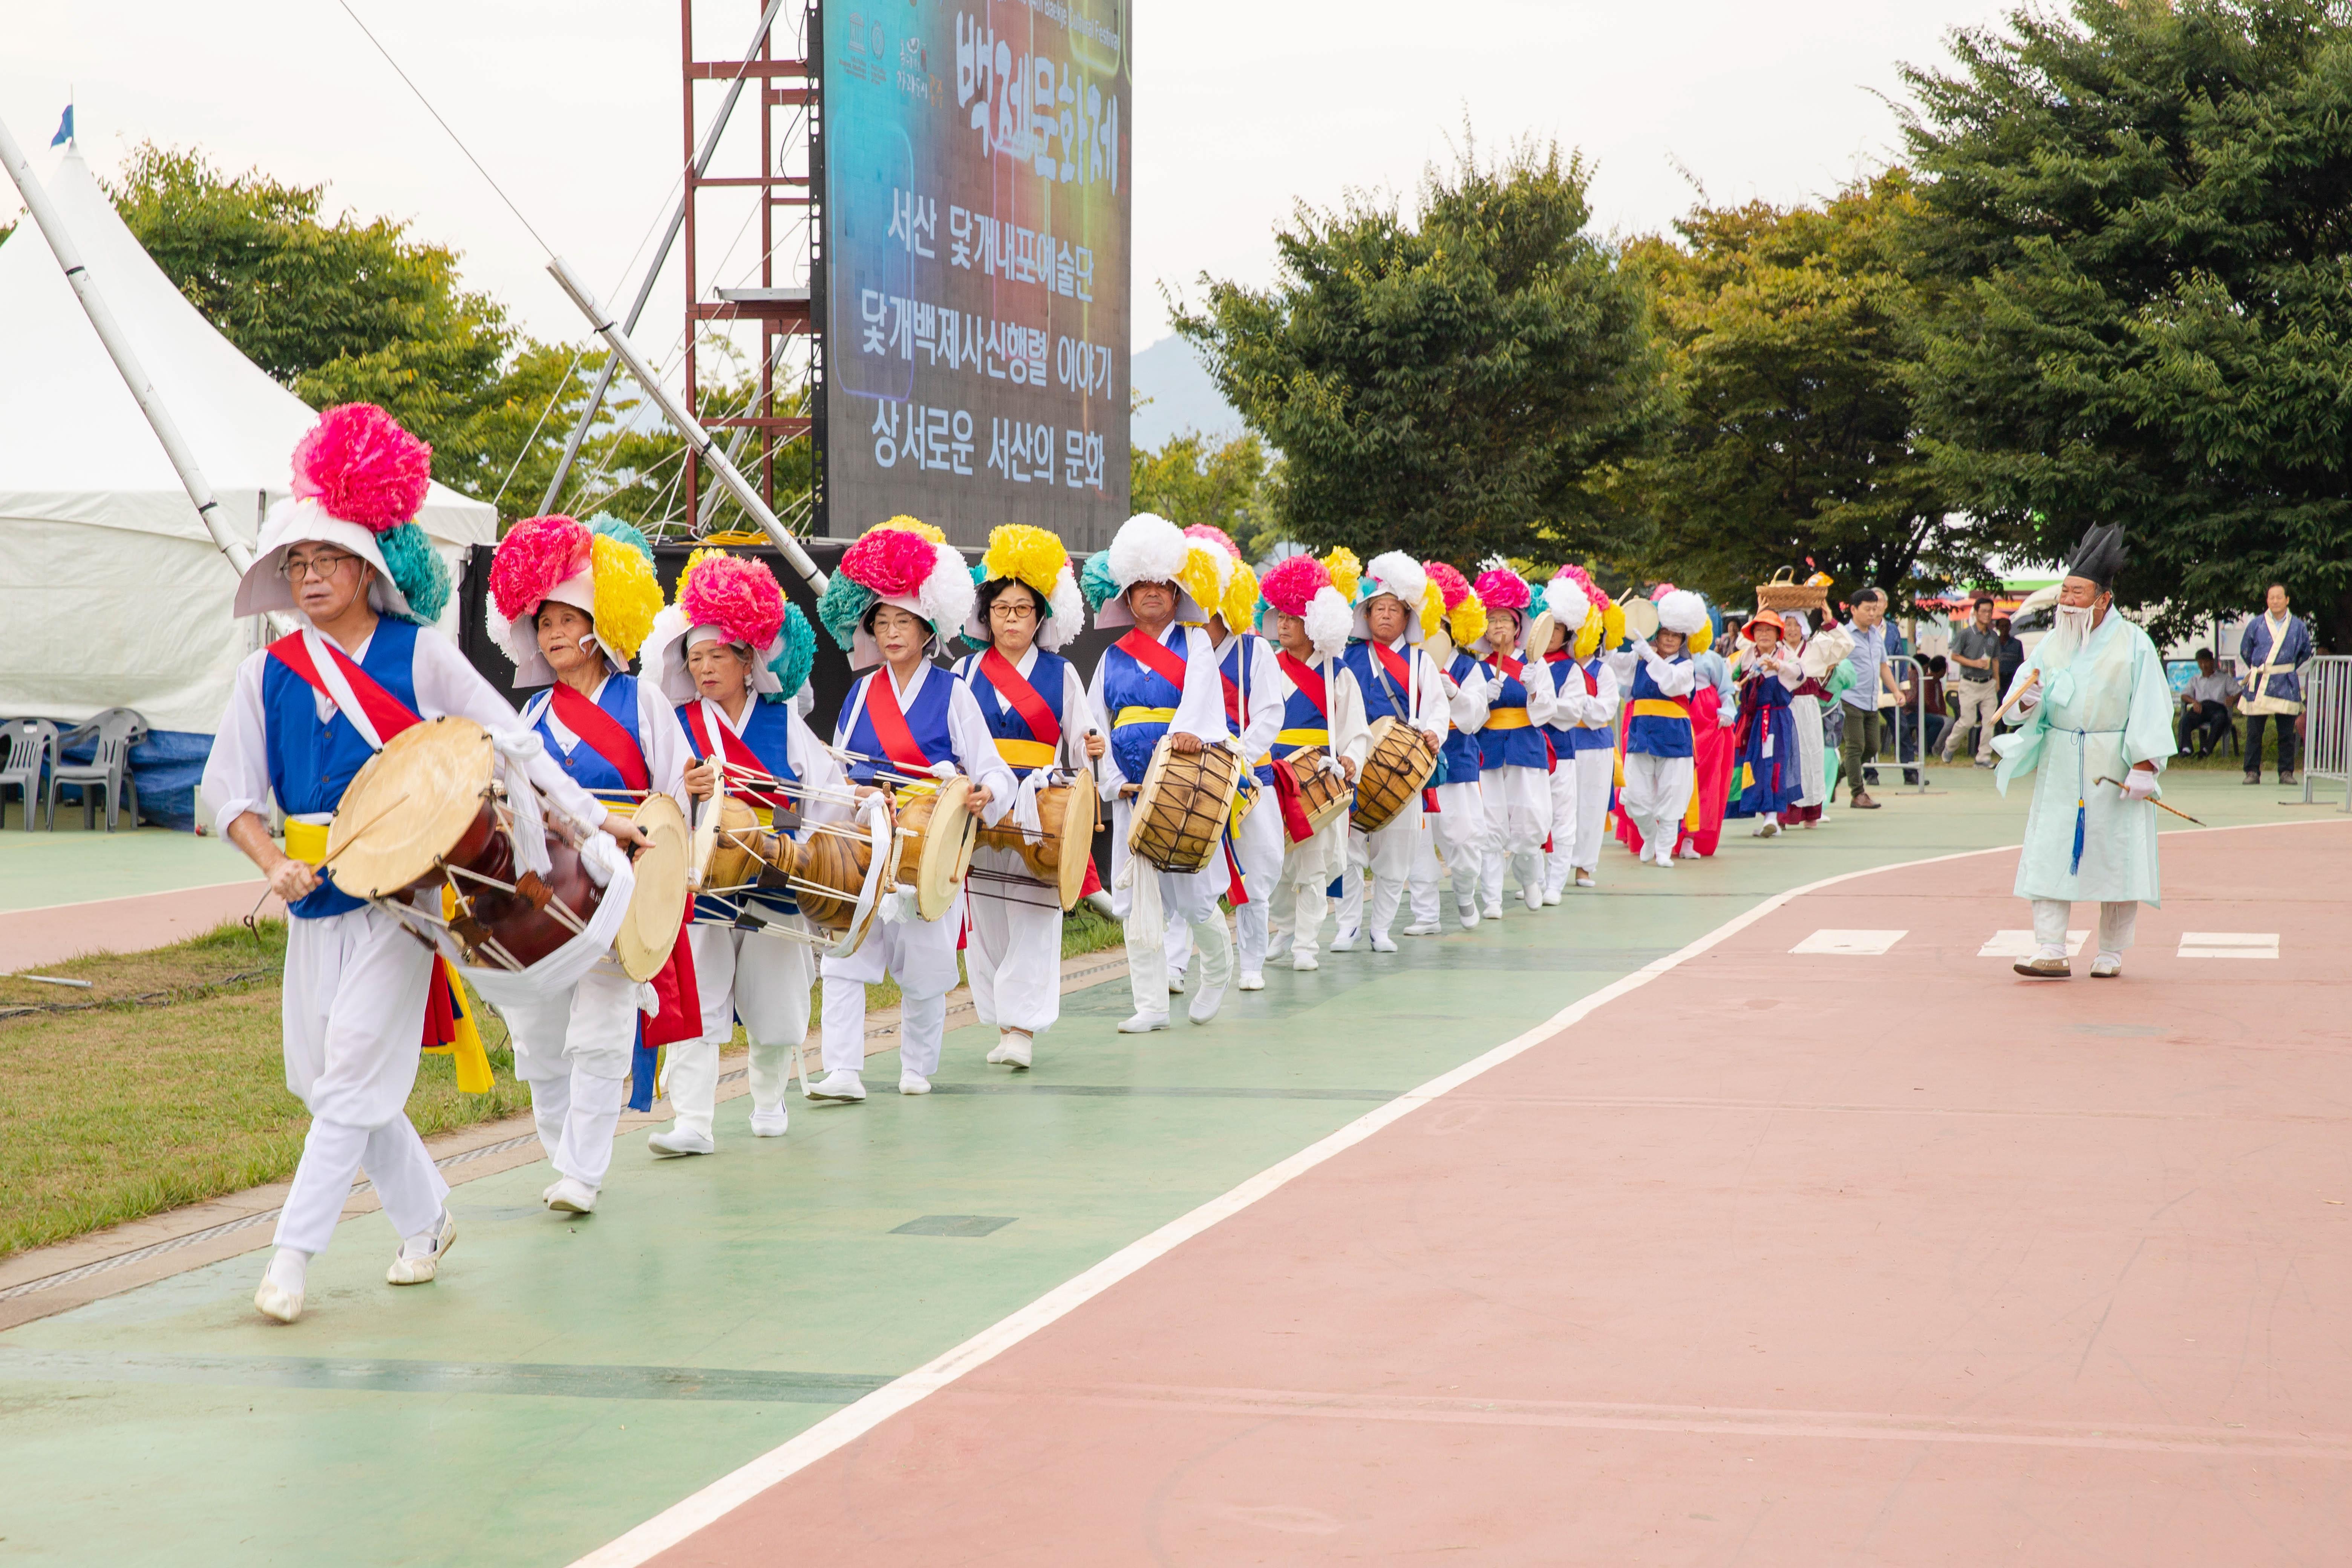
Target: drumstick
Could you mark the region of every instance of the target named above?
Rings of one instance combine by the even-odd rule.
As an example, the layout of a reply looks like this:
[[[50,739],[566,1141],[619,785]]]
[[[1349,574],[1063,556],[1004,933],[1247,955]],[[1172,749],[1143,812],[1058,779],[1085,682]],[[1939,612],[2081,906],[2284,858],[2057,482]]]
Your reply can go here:
[[[693,854],[688,874],[689,890],[699,891],[703,889],[716,847],[722,805],[727,795],[724,763],[714,770],[713,793],[704,804],[701,818],[694,831]]]
[[[2151,798],[2148,802],[2181,819],[2201,827],[2207,826],[2199,819],[2167,805],[2159,799]],[[2095,779],[2095,783],[2115,785],[2120,792],[2125,786],[2117,781],[2103,776]]]
[[[341,846],[324,858],[313,869],[314,877],[324,872],[328,865],[341,855],[367,831],[385,819],[410,797],[404,793],[352,833]],[[271,895],[268,889],[242,922],[258,937],[256,922],[257,918]]]
[[[1996,710],[1990,721],[1991,725],[1997,727],[2002,718],[2023,695],[2040,683],[2040,670],[2028,671],[2028,677]]]

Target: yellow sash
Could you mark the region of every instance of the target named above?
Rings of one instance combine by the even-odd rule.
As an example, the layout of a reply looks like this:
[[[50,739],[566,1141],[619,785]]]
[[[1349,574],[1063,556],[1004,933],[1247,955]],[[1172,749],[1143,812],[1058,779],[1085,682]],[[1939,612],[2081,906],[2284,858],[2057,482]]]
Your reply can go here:
[[[1049,767],[1055,762],[1056,747],[1034,740],[999,738],[995,742],[1000,757],[1010,765],[1028,768]]]
[[[1676,701],[1669,699],[1635,699],[1631,705],[1632,716],[1683,720],[1688,721],[1689,712]]]
[[[1327,728],[1300,728],[1281,730],[1275,740],[1275,743],[1295,748],[1328,745],[1329,732]],[[1253,767],[1267,767],[1276,759],[1270,751],[1255,761]]]
[[[1171,708],[1150,708],[1130,706],[1120,709],[1114,719],[1114,729],[1139,723],[1172,723],[1176,710]]]
[[[1525,707],[1510,707],[1490,710],[1485,727],[1491,730],[1508,730],[1529,727],[1532,722]]]
[[[313,866],[321,864],[326,858],[330,829],[330,824],[304,822],[289,819],[285,824],[285,852],[291,858]]]

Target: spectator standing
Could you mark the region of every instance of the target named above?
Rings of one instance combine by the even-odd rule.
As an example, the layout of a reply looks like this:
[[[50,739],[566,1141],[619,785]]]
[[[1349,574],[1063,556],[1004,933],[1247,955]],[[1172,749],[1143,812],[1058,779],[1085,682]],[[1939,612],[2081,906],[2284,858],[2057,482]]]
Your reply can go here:
[[[1877,809],[1880,804],[1868,795],[1864,778],[1864,766],[1875,757],[1879,732],[1877,710],[1881,689],[1895,683],[1887,659],[1885,622],[1887,597],[1876,587],[1866,587],[1855,593],[1847,631],[1854,645],[1842,669],[1846,680],[1839,698],[1843,709],[1843,731],[1840,743],[1841,771],[1850,789],[1850,806],[1861,809]]]
[[[1995,618],[1994,626],[2000,637],[2000,665],[1999,689],[2005,692],[2010,690],[2027,657],[2021,640],[2014,636],[2012,622],[2008,616]]]
[[[2192,678],[2181,697],[2182,710],[2178,724],[2177,754],[2189,756],[2194,737],[2194,754],[2200,758],[2207,757],[2231,728],[2230,702],[2236,693],[2232,680],[2219,670],[2213,651],[2200,649],[2196,656],[2199,674]]]
[[[1936,750],[1940,737],[1950,722],[1947,708],[1947,682],[1948,661],[1945,656],[1929,656],[1921,661],[1922,676],[1919,695],[1919,748],[1922,755]]]
[[[2315,652],[2306,624],[2290,613],[2287,591],[2281,583],[2268,588],[2266,612],[2250,622],[2241,640],[2241,662],[2246,672],[2241,710],[2247,717],[2244,783],[2253,785],[2261,781],[2263,723],[2272,720],[2275,736],[2279,784],[2289,784],[2296,779],[2295,721],[2303,710],[2298,669]]]
[[[1995,602],[1990,595],[1979,595],[1972,603],[1970,621],[1954,633],[1948,664],[1958,672],[1952,686],[1958,710],[1942,750],[1942,761],[1951,763],[1961,733],[1974,730],[1975,765],[1982,770],[1995,767],[1990,749],[1995,728],[1992,720],[2002,689],[2005,629],[1996,628],[1994,617]]]

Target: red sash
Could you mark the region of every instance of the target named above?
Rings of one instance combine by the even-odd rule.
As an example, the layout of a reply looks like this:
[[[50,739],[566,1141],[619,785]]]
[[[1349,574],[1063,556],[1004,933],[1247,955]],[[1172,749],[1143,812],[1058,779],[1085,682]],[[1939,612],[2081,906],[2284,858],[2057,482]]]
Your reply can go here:
[[[1286,651],[1276,653],[1279,667],[1302,694],[1306,695],[1328,723],[1329,717],[1327,683],[1323,675]]]
[[[1062,731],[1054,710],[1012,662],[1008,661],[992,645],[983,654],[977,668],[1003,700],[1022,719],[1036,741],[1050,746],[1059,746]]]
[[[914,740],[898,702],[891,672],[887,667],[875,671],[868,680],[866,705],[876,736],[887,758],[900,769],[910,773],[928,773],[934,764]]]
[[[1302,805],[1299,784],[1295,765],[1285,758],[1273,762],[1274,788],[1287,840],[1293,844],[1304,842],[1313,836]]]
[[[1506,653],[1499,652],[1493,656],[1495,664],[1509,678],[1523,680],[1525,667],[1524,662],[1515,658]]]
[[[551,704],[551,715],[598,753],[620,773],[626,788],[636,793],[650,789],[650,774],[640,746],[623,725],[596,702],[568,683],[558,681],[553,688]]]
[[[381,740],[386,741],[421,720],[331,640],[322,639]],[[269,645],[269,654],[331,702],[335,696],[313,664],[307,643],[298,632],[281,637]]]
[[[685,708],[686,723],[699,759],[716,759],[723,765],[730,765],[780,780],[783,777],[760,757],[743,738],[722,728],[714,734],[708,723],[700,700]],[[793,809],[794,803],[788,795],[737,787],[739,797],[773,811]]]
[[[1409,667],[1406,658],[1383,644],[1373,642],[1370,647],[1398,689],[1400,701],[1409,701],[1410,684]]]
[[[1187,658],[1137,627],[1129,630],[1114,646],[1139,663],[1144,664],[1175,687],[1181,694],[1185,685]]]

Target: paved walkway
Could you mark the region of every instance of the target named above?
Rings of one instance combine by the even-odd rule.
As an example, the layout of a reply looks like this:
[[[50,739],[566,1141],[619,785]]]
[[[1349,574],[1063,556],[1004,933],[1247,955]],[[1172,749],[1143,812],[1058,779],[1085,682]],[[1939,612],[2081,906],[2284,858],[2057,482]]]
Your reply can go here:
[[[1161,1479],[1077,1500],[1067,1522],[1007,1505],[1024,1487],[1065,1506],[1051,1443],[998,1500],[958,1489],[954,1468],[1004,1475],[988,1443],[878,1491],[892,1453],[918,1453],[1008,1366],[1064,1394],[1143,1384],[1160,1403],[1276,1400],[1256,1429],[1289,1423],[1283,1398],[1532,1399],[1547,1420],[1619,1402],[1663,1407],[1669,1436],[1734,1390],[1719,1368],[1741,1331],[1802,1376],[1739,1389],[1743,1410],[1934,1414],[1919,1389],[1874,1382],[1943,1296],[1972,1300],[1985,1342],[2071,1258],[2086,1301],[2116,1295],[2105,1235],[2050,1218],[2004,1299],[1940,1197],[1941,1237],[1907,1237],[1899,1195],[1977,1182],[2033,1227],[2079,1164],[2084,1126],[2133,1171],[2129,1117],[1978,1116],[1970,1110],[2095,1104],[2097,1057],[2074,1058],[2076,1100],[2035,1100],[2001,1032],[1973,1027],[1970,1008],[2011,988],[1999,960],[1958,959],[1948,1028],[1920,1025],[1906,937],[1883,957],[1772,958],[1760,975],[1688,963],[1595,1016],[1684,996],[1698,1027],[1571,1030],[1426,1109],[1399,1097],[1518,1037],[1801,882],[2013,839],[2020,814],[1963,773],[1944,795],[1770,845],[1731,839],[1717,861],[1647,873],[1612,854],[1600,894],[1381,957],[1360,953],[1234,1001],[1215,1026],[1131,1041],[1113,1035],[1120,987],[1076,994],[1030,1075],[986,1068],[982,1031],[954,1032],[937,1095],[795,1112],[790,1138],[754,1143],[730,1109],[717,1158],[655,1164],[625,1141],[600,1214],[563,1224],[536,1205],[543,1167],[514,1169],[458,1189],[459,1246],[438,1285],[400,1292],[380,1284],[392,1243],[378,1217],[353,1218],[314,1268],[311,1315],[283,1331],[250,1313],[251,1258],[217,1263],[0,1334],[0,1466],[11,1478],[5,1546],[62,1562],[564,1564],[797,1439],[838,1451],[781,1494],[818,1500],[756,1548],[890,1560],[940,1522],[926,1494],[963,1497],[972,1522],[949,1561],[1272,1560],[1440,1541],[1482,1489],[1490,1556],[1554,1562],[1617,1534],[1530,1533],[1535,1505],[1564,1485],[1613,1531],[1684,1496],[1691,1459],[1594,1426],[1584,1470],[1528,1472],[1457,1436],[1491,1419],[1336,1422],[1387,1434],[1383,1510],[1418,1491],[1426,1515],[1358,1531],[1323,1443],[1301,1440],[1296,1472],[1268,1456],[1191,1501],[1215,1453],[1133,1450]],[[838,1448],[838,1425],[906,1398],[905,1374],[1005,1325],[1183,1221],[1360,1121],[1407,1112],[1393,1125],[1175,1249],[960,1384]],[[1918,1089],[1969,1138],[2007,1128],[2010,1164],[1938,1163],[1941,1132],[1913,1151],[1878,1131],[1848,1151],[1836,1130],[1893,1121],[1860,1110]],[[2267,1186],[2241,1193],[2197,1256],[2270,1269],[2294,1220]],[[2333,1386],[2269,1348],[2301,1279],[2242,1316],[2245,1386]],[[2342,830],[2324,826],[2273,835],[2294,847],[2237,861],[2246,890],[2318,889],[2328,868],[2302,850]],[[2297,989],[2242,978],[2195,1016],[2276,1032],[2300,1015]],[[1814,928],[1928,928],[1906,914],[1772,915],[1757,931],[1786,948]],[[2184,801],[2214,822],[2292,816],[2231,784]],[[1793,1512],[1882,1479],[1776,1472]],[[1841,1044],[1838,1009],[1876,995],[1891,1013],[1873,1045]],[[1431,1387],[1413,1321],[1460,1352],[1463,1373]],[[2230,1064],[2247,1109],[2272,1116],[2259,1047]],[[1822,964],[1808,1006],[1748,1007],[1786,996],[1796,963]],[[2333,1115],[2324,1071],[2299,1076],[2297,1113]],[[1927,873],[1935,888],[2000,875],[1994,858]],[[1234,1415],[1167,1408],[1153,1421],[1205,1432]],[[1938,1043],[1954,1057],[1942,1079],[1903,1072]],[[2080,1037],[2127,1068],[2137,1037]],[[2049,1010],[2135,991],[2076,983]],[[1868,1352],[1842,1386],[1824,1342]],[[1802,1146],[1759,1146],[1756,1130],[1804,1124]],[[1202,1296],[1204,1258],[1221,1269],[1233,1311]],[[1989,897],[1978,925],[2021,923],[2013,901]],[[1055,1423],[1094,1421],[1087,1399],[1055,1396]],[[1947,1414],[2063,1420],[2024,1406]],[[2286,956],[2214,967],[2287,974]],[[2158,916],[2138,960],[2155,979]],[[1039,1440],[1017,1412],[1003,1442]],[[2139,1495],[2179,1506],[2153,1473]],[[1495,1095],[1529,1072],[1542,1093]],[[1301,1227],[1290,1204],[1327,1205]]]

